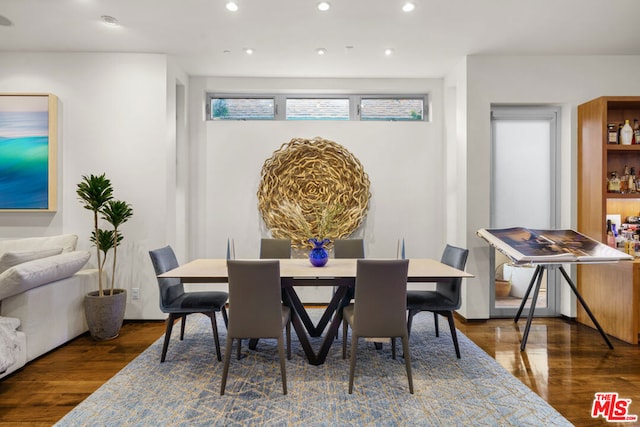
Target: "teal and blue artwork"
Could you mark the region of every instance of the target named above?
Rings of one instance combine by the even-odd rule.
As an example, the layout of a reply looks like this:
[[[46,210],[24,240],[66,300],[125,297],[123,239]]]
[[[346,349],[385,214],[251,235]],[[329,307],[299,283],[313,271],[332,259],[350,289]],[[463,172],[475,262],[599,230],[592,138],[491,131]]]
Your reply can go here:
[[[48,96],[17,96],[0,96],[0,209],[20,210],[24,209],[45,210],[49,208],[49,124]]]

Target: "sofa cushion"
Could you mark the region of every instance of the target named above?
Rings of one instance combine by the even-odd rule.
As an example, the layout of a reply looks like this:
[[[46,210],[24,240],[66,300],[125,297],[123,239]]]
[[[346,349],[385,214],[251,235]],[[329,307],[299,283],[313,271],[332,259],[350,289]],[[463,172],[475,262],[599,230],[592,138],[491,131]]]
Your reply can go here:
[[[12,267],[0,274],[0,300],[26,291],[44,284],[66,278],[76,273],[86,264],[91,254],[87,251],[74,251],[22,263]]]
[[[51,249],[47,249],[34,251],[16,252],[6,252],[0,255],[0,274],[9,268],[22,263],[59,254],[62,253],[63,248],[53,248]]]
[[[23,238],[12,240],[0,240],[0,253],[7,252],[27,251],[57,248],[62,248],[64,252],[70,252],[76,250],[78,236],[73,234],[64,234],[51,236]]]

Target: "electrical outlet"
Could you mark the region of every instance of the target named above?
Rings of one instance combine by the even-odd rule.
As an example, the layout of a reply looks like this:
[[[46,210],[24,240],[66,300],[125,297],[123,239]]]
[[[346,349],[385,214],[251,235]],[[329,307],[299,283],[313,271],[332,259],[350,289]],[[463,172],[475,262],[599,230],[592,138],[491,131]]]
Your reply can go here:
[[[140,288],[132,288],[132,299],[135,300],[139,300],[140,298]]]

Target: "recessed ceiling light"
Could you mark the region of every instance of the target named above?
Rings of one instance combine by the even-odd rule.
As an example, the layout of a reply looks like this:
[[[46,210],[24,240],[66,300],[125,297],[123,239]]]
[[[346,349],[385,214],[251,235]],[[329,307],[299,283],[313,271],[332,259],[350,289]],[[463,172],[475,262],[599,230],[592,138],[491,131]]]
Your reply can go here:
[[[244,52],[248,55],[252,55],[254,53],[254,49],[252,48],[244,48]]]
[[[13,25],[12,21],[7,18],[4,16],[0,15],[0,26],[11,26]]]
[[[239,8],[237,3],[234,1],[230,1],[226,3],[226,9],[233,12],[238,11]]]
[[[389,56],[393,55],[394,51],[394,49],[390,48],[388,48],[384,50],[384,52],[385,56]]]
[[[331,5],[329,2],[323,1],[321,3],[320,1],[317,5],[318,10],[323,11],[327,11],[330,9]]]
[[[402,10],[405,12],[410,12],[414,10],[415,8],[415,4],[412,2],[407,2],[403,5]]]
[[[113,27],[117,27],[120,25],[117,19],[111,16],[106,15],[102,15],[101,18],[102,22],[106,25]]]
[[[324,48],[317,48],[316,51],[317,54],[321,56],[326,54],[327,52],[328,51]]]

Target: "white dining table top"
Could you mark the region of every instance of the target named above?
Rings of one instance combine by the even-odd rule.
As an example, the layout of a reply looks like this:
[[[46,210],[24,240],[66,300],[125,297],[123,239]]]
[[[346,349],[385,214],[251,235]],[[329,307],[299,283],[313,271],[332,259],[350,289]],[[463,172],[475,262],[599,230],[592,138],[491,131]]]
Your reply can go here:
[[[299,278],[303,279],[326,278],[356,278],[356,271],[357,259],[337,259],[331,258],[324,267],[314,267],[307,258],[292,258],[290,259],[280,259],[280,275],[284,278]],[[158,276],[162,278],[179,278],[184,282],[224,282],[228,280],[227,259],[197,259],[183,265]],[[431,282],[443,279],[470,278],[475,276],[460,270],[456,269],[433,259],[409,259],[408,281],[417,282]]]

